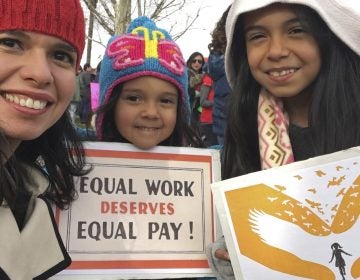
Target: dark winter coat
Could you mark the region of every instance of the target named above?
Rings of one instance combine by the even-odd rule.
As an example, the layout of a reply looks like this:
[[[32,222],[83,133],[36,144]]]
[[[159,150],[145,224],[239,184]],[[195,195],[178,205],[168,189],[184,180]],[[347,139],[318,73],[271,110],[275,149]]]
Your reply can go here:
[[[212,78],[214,83],[213,85],[215,94],[214,98],[213,113],[213,131],[216,135],[220,136],[224,136],[224,132],[226,124],[227,112],[228,101],[230,96],[231,90],[226,77],[224,66],[224,55],[219,53],[210,53],[208,60],[209,73]]]

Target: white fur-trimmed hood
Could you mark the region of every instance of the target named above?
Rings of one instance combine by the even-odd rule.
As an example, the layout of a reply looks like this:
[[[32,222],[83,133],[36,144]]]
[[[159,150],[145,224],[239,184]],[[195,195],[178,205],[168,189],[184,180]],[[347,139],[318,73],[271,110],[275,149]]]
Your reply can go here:
[[[232,46],[233,33],[237,19],[241,14],[267,6],[274,3],[293,4],[301,4],[309,7],[315,10],[327,24],[332,31],[347,45],[360,56],[360,0],[277,0],[234,0],[228,15],[226,24],[227,48],[225,56],[225,66],[228,80],[233,87],[235,79],[234,74],[234,63],[230,55],[230,50]]]

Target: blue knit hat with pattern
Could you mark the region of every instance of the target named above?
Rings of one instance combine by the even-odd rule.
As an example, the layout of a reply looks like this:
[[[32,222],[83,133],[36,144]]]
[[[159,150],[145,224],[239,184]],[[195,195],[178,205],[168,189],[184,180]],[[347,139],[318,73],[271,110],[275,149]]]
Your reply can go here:
[[[187,91],[188,83],[186,64],[182,54],[178,46],[172,39],[168,32],[163,29],[158,28],[152,20],[146,17],[139,17],[131,22],[125,34],[112,36],[109,41],[103,58],[101,64],[100,77],[99,81],[100,85],[99,107],[107,103],[113,90],[116,86],[129,80],[144,76],[152,76],[169,82],[175,85],[181,94],[182,102],[184,104],[186,113],[190,115],[190,110],[189,99]],[[97,117],[96,124],[98,137],[102,139],[101,131],[103,114],[99,113]]]

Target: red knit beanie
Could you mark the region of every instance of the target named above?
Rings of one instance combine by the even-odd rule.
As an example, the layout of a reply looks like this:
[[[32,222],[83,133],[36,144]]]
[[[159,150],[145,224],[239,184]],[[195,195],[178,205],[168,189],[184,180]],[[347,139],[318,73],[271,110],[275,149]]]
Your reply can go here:
[[[57,37],[71,44],[77,52],[77,66],[79,66],[85,43],[85,22],[82,8],[79,0],[0,0],[0,31],[11,30],[22,30],[42,33]]]

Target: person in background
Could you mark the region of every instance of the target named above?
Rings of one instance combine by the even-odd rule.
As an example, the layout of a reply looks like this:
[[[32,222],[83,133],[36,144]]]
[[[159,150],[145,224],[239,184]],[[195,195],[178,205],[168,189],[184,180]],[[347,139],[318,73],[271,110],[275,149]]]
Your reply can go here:
[[[96,141],[96,136],[94,124],[94,116],[91,104],[91,99],[92,95],[91,90],[91,85],[96,79],[96,75],[95,70],[91,67],[90,63],[84,63],[84,70],[78,74],[78,82],[80,94],[80,101],[78,105],[77,114],[79,117],[80,124],[76,118],[74,124],[76,131],[77,135],[81,141]]]
[[[81,98],[80,95],[80,89],[79,78],[79,74],[83,71],[81,66],[80,65],[76,75],[76,86],[75,93],[69,107],[69,111],[71,119],[74,125],[76,125],[76,118],[79,117],[79,106]]]
[[[0,72],[0,234],[0,280],[17,279],[47,279],[69,266],[71,261],[59,234],[52,208],[56,205],[63,210],[76,196],[74,176],[86,175],[84,153],[81,143],[77,138],[67,109],[75,92],[76,74],[85,44],[85,23],[80,1],[76,0],[44,0],[40,1],[30,0],[0,0],[0,62],[2,66]]]
[[[93,102],[93,99],[98,101],[99,97],[99,81],[101,66],[101,60],[97,65],[95,72],[93,81],[91,83],[91,102]],[[91,129],[88,129],[88,137],[86,137],[90,140],[96,140],[96,134],[95,130],[96,124],[95,125],[96,120],[96,116],[95,112],[97,108],[95,105],[91,104],[92,113],[91,124]],[[92,134],[92,136],[89,135]]]
[[[208,69],[209,74],[213,80],[214,98],[213,102],[212,119],[213,120],[212,127],[213,132],[217,137],[217,141],[219,145],[224,145],[224,137],[227,120],[229,97],[230,99],[231,89],[226,76],[224,65],[224,56],[227,43],[225,29],[225,24],[228,12],[229,12],[230,6],[229,6],[220,18],[211,34],[212,36],[212,40],[208,47],[210,52],[208,59]]]
[[[235,0],[229,12],[226,25],[228,44],[225,57],[226,72],[233,91],[231,96],[228,122],[223,153],[222,178],[226,179],[342,150],[360,145],[360,40],[360,8],[340,0],[320,0],[284,1],[264,0],[260,1],[246,0]],[[209,263],[219,279],[235,279],[223,238],[208,246]],[[282,155],[280,161],[273,157],[274,153]],[[291,260],[287,260],[287,266],[291,265]],[[351,21],[343,20],[351,17]],[[298,277],[311,278],[304,275]]]
[[[188,82],[186,65],[181,52],[166,30],[158,28],[153,21],[146,17],[139,17],[131,22],[125,34],[113,36],[109,41],[101,64],[100,77],[100,106],[97,112],[96,125],[96,130],[99,140],[112,142],[131,143],[141,149],[150,149],[157,145],[168,146],[182,146],[203,147],[200,136],[194,132],[190,124],[190,108],[187,87]],[[142,41],[146,44],[143,52],[135,52],[137,44]],[[161,39],[153,38],[151,34],[161,34]],[[126,54],[120,57],[120,53]]]
[[[214,96],[213,81],[211,77],[207,72],[208,67],[205,63],[204,70],[204,74],[200,90],[200,105],[202,109],[200,115],[200,130],[203,137],[205,138],[204,141],[207,147],[209,147],[217,145],[217,140],[216,136],[213,132],[213,104]]]
[[[79,107],[79,111],[80,121],[87,128],[91,127],[92,110],[91,109],[91,95],[90,84],[95,78],[94,69],[91,67],[90,63],[85,63],[83,67],[83,70],[79,75],[80,95],[81,99]]]
[[[192,124],[196,129],[199,124],[199,119],[201,110],[200,101],[200,88],[202,83],[203,75],[203,68],[205,61],[203,55],[199,52],[195,52],[191,54],[186,63],[188,71],[188,94],[190,99],[190,103],[192,118]]]
[[[98,84],[99,80],[100,73],[101,67],[101,61],[97,64],[95,78],[94,77],[94,82],[97,82]]]

